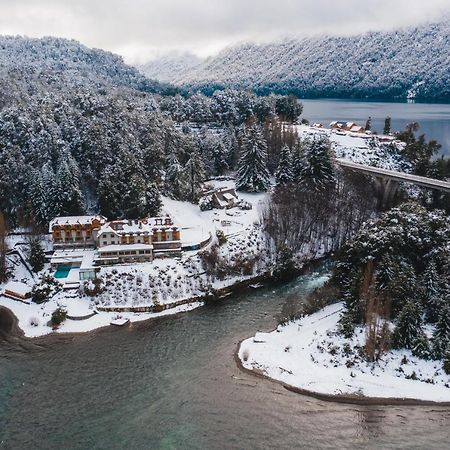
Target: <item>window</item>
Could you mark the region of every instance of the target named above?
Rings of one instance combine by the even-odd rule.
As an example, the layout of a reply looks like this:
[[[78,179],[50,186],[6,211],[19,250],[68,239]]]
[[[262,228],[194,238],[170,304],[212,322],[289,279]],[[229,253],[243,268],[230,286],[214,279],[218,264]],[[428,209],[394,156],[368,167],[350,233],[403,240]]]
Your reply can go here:
[[[103,241],[103,245],[106,246],[107,245],[107,241]]]

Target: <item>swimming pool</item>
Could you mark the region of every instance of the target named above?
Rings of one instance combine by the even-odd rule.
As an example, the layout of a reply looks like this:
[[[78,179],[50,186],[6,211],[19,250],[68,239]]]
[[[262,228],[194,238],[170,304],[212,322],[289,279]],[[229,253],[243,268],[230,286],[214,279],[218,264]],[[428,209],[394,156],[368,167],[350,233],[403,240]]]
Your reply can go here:
[[[68,275],[71,269],[71,266],[62,266],[58,267],[54,275],[55,278],[67,278]]]

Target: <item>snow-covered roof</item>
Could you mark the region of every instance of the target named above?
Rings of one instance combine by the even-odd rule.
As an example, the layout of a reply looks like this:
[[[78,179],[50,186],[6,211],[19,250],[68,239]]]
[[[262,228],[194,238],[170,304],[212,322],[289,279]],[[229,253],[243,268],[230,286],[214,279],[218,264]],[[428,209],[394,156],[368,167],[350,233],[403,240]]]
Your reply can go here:
[[[162,229],[167,228],[178,228],[173,222],[170,217],[153,217],[153,218],[126,220],[120,220],[108,222],[101,227],[99,231],[99,235],[105,233],[112,233],[118,235],[124,235],[145,234],[145,233],[152,234],[154,228]]]
[[[25,283],[13,281],[10,281],[4,285],[4,291],[9,291],[13,293],[15,293],[21,296],[26,296],[30,294],[31,292],[31,288],[27,285]]]
[[[91,224],[95,220],[99,220],[101,224],[106,223],[106,218],[100,215],[86,215],[84,216],[73,216],[57,217],[50,221],[49,226],[49,231],[52,231],[53,226],[58,225],[87,225]]]
[[[236,200],[236,197],[230,193],[226,192],[228,193],[224,193],[223,196],[226,200],[231,201]]]
[[[109,245],[99,248],[98,251],[99,254],[111,252],[127,251],[146,250],[151,250],[153,249],[153,245],[147,244],[112,244],[114,245]]]

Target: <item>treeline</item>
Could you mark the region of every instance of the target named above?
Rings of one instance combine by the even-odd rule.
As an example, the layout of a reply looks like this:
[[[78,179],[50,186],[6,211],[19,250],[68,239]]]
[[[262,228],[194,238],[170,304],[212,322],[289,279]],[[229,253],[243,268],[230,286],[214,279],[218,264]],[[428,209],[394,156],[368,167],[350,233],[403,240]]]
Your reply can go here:
[[[236,168],[245,129],[244,122],[251,116],[260,135],[264,134],[270,143],[272,166],[276,164],[277,154],[285,136],[290,133],[274,113],[278,99],[268,99],[267,116],[261,115],[259,121],[253,110],[265,102],[251,94],[223,93],[217,96],[230,95],[220,110],[222,121],[220,127],[206,123],[176,124],[169,113],[160,111],[158,99],[151,95],[128,90],[115,90],[110,93],[85,88],[34,96],[26,105],[16,105],[0,110],[0,208],[13,226],[31,219],[44,225],[55,216],[77,214],[88,211],[101,213],[111,218],[124,217],[134,218],[157,213],[160,206],[160,193],[179,199],[197,202],[202,182],[207,178]],[[246,114],[234,116],[234,111],[241,111],[242,104],[246,104]],[[202,110],[197,114],[193,108],[193,117],[202,117]]]
[[[338,287],[347,307],[346,312],[341,320],[341,332],[349,338],[353,333],[355,326],[364,324],[371,331],[366,342],[366,350],[370,360],[379,359],[389,348],[408,348],[414,355],[424,358],[437,358],[450,357],[450,217],[440,210],[429,211],[416,203],[406,203],[384,214],[378,221],[370,222],[349,242],[340,251],[333,277],[334,284]],[[425,333],[424,326],[432,324],[433,334],[431,338]],[[392,321],[396,326],[391,333],[388,323]]]
[[[258,96],[251,92],[231,89],[215,90],[209,97],[201,93],[196,93],[184,97],[179,95],[164,97],[160,99],[160,107],[163,112],[167,112],[174,121],[180,123],[184,122],[209,123],[239,125],[254,117],[260,122],[264,122],[269,117],[276,116],[283,120],[295,123],[301,114],[303,109],[302,105],[294,95],[282,96],[278,95]]]
[[[185,88],[201,89],[206,92],[226,87],[230,88],[251,89],[262,95],[272,93],[287,94],[292,93],[302,98],[404,99],[408,97],[439,101],[450,100],[450,77],[448,51],[450,45],[449,22],[448,18],[439,23],[422,25],[392,31],[376,32],[347,37],[339,36],[314,37],[263,44],[245,44],[228,48],[216,55],[186,69],[183,73],[175,70],[167,80]],[[158,72],[153,68],[153,75]]]
[[[318,258],[338,249],[362,227],[363,223],[376,213],[376,202],[371,185],[365,176],[338,169],[332,162],[332,154],[329,141],[325,139],[298,141],[291,150],[286,144],[282,149],[275,175],[277,184],[261,213],[261,222],[270,252],[273,257],[272,266],[277,277],[289,277],[303,261]]]

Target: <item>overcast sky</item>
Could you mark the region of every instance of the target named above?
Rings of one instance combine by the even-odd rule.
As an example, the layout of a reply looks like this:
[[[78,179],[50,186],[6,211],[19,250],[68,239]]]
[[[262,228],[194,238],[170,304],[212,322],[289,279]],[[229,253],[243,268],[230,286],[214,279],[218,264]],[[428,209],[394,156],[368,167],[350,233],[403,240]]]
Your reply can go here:
[[[190,51],[202,56],[213,54],[228,45],[245,41],[262,42],[292,36],[301,36],[325,33],[332,34],[352,34],[369,30],[389,29],[435,19],[450,11],[450,0],[0,0],[0,34],[16,34],[38,37],[50,35],[76,39],[89,46],[106,49],[123,55],[128,63],[142,62],[169,51]]]

